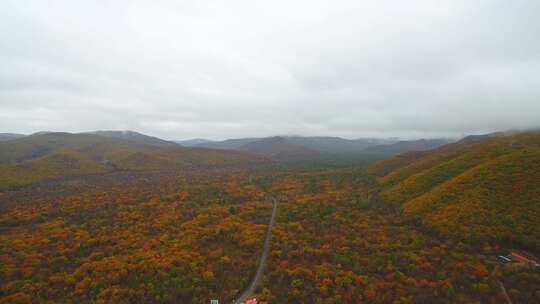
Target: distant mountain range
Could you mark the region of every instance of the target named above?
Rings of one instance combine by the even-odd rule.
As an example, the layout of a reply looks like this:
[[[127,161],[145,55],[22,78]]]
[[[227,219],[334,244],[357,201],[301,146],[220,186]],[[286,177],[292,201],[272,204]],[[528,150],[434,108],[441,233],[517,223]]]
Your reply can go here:
[[[222,141],[209,141],[199,144],[195,145],[198,147],[210,148],[215,149],[220,149],[235,150],[240,149],[243,145],[261,140],[264,138],[240,138],[238,139],[229,139]]]
[[[358,152],[368,147],[397,142],[397,139],[386,139],[366,138],[350,140],[337,137],[322,137],[316,136],[312,137],[294,136],[275,136],[285,140],[287,143],[302,146],[306,148],[320,152],[333,153],[345,153]],[[218,149],[241,149],[242,146],[246,144],[268,139],[266,138],[241,138],[239,139],[230,139],[222,141],[213,141],[205,140],[204,142],[192,144],[196,146]]]
[[[136,143],[158,146],[179,146],[223,150],[232,150],[246,152],[272,158],[276,160],[287,160],[316,158],[336,154],[355,153],[393,155],[411,151],[423,151],[430,150],[455,141],[451,139],[426,139],[403,141],[393,138],[371,138],[347,139],[338,137],[320,136],[307,137],[301,136],[279,136],[259,138],[245,138],[229,139],[221,141],[214,141],[200,138],[178,141],[170,141],[132,131],[101,131],[79,133],[124,140]],[[0,142],[24,138],[24,134],[0,133]],[[51,134],[55,132],[41,131],[30,136]]]
[[[119,170],[159,170],[183,167],[238,165],[250,164],[275,160],[292,160],[325,158],[340,153],[390,155],[411,152],[395,159],[409,159],[404,157],[415,156],[410,159],[419,158],[428,151],[453,142],[447,139],[425,139],[409,141],[400,141],[393,139],[361,139],[351,140],[335,137],[318,137],[280,136],[261,138],[244,138],[221,141],[212,141],[201,139],[175,142],[164,140],[132,131],[96,131],[86,133],[40,132],[30,135],[0,133],[0,185],[21,185],[50,178],[101,173]],[[495,138],[505,133],[490,134],[465,137],[455,144],[466,144]]]
[[[176,143],[186,147],[191,147],[207,143],[212,142],[211,140],[196,138],[197,139],[181,140],[173,141]]]
[[[206,148],[243,151],[261,155],[268,156],[274,159],[282,160],[306,158],[314,158],[329,154],[356,153],[363,153],[393,155],[409,151],[423,151],[433,149],[446,144],[456,141],[452,139],[426,139],[406,141],[400,141],[396,139],[363,138],[351,140],[337,137],[320,137],[284,136],[274,136],[276,137],[258,138],[248,138],[230,139],[222,141],[213,141],[202,139],[198,139],[176,142],[185,146],[202,147]]]
[[[278,160],[282,160],[303,159],[318,156],[320,152],[308,148],[302,145],[299,145],[292,142],[283,137],[276,136],[276,137],[265,138],[255,141],[250,142],[239,147],[237,150],[265,156]]]
[[[25,136],[27,136],[22,134],[8,133],[0,133],[0,141],[5,141],[14,139],[21,138]]]

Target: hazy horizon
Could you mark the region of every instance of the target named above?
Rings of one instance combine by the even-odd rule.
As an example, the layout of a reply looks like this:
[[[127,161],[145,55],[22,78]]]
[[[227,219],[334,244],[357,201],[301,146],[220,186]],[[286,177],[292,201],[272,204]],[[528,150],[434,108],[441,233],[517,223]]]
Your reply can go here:
[[[104,3],[81,1],[8,1],[1,3],[0,18],[0,65],[0,132],[31,133],[43,130],[77,132],[92,130],[131,130],[170,140],[197,138],[219,139],[296,134],[307,136],[337,136],[345,138],[387,137],[412,138],[457,137],[513,129],[537,128],[540,109],[540,42],[538,38],[540,2],[536,1],[384,1],[238,1],[233,3],[218,1],[117,1]]]
[[[458,140],[467,136],[476,135],[483,135],[491,133],[502,132],[510,133],[519,132],[536,131],[540,128],[530,128],[528,129],[493,130],[492,131],[475,133],[462,134],[458,136],[435,136],[431,137],[427,136],[423,137],[403,137],[395,136],[379,137],[375,136],[355,137],[331,136],[321,135],[284,134],[276,134],[264,136],[229,137],[219,138],[194,137],[186,138],[171,138],[161,137],[154,134],[146,133],[135,130],[106,129],[77,131],[72,132],[59,130],[52,131],[50,130],[43,130],[31,133],[4,132],[3,130],[0,134],[19,134],[27,136],[39,133],[70,133],[75,134],[86,133],[90,133],[98,131],[132,132],[136,132],[145,135],[159,138],[170,141],[183,141],[198,140],[221,141],[238,139],[255,138],[286,137],[334,137],[348,140],[367,139],[378,139],[409,140],[432,139],[443,139]]]

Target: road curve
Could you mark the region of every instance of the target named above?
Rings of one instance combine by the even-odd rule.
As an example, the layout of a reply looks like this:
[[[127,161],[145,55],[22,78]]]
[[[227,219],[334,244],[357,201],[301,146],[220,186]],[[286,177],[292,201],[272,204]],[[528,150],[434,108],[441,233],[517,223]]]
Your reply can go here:
[[[266,230],[262,254],[260,258],[258,267],[256,272],[249,285],[247,289],[245,289],[234,303],[240,303],[244,302],[251,297],[263,275],[269,251],[272,227],[275,221],[275,218],[277,213],[277,209],[279,202],[276,198],[272,196],[271,199],[272,199],[273,207],[271,217],[268,225]]]

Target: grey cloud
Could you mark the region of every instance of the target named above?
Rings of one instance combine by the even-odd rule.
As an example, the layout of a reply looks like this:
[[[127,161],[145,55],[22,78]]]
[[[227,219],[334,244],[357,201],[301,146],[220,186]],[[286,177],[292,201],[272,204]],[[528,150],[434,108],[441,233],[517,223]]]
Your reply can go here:
[[[428,1],[246,1],[69,1],[7,0],[0,5],[0,131],[28,133],[43,130],[82,131],[100,129],[131,129],[171,139],[198,137],[218,138],[283,134],[330,135],[350,137],[373,136],[400,136],[405,137],[450,136],[515,128],[538,127],[540,110],[540,2],[533,0]]]

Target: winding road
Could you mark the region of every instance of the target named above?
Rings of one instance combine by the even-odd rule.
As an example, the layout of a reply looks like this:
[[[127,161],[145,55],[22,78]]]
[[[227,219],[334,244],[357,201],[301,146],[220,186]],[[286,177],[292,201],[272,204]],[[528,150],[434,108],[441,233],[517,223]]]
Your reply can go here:
[[[258,267],[256,272],[249,285],[233,303],[240,303],[244,302],[251,297],[255,290],[263,275],[269,251],[272,227],[275,221],[275,219],[279,202],[273,195],[271,198],[272,199],[273,207],[271,217],[268,225],[266,230],[262,254],[260,258]]]

